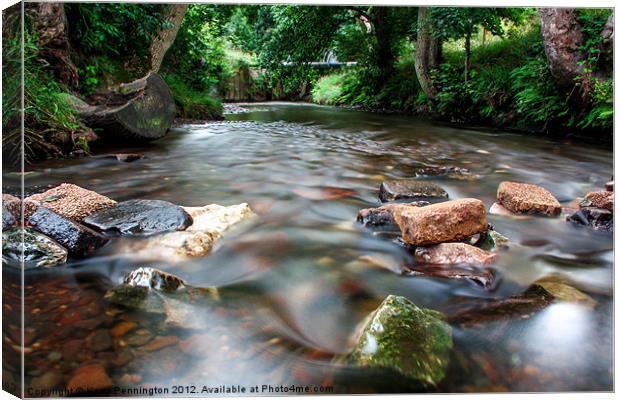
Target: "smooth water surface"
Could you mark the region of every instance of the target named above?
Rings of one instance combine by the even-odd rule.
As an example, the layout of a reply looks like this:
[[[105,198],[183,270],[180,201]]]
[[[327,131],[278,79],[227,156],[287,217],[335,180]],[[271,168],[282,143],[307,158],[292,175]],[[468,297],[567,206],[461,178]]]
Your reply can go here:
[[[166,200],[185,206],[248,204],[260,217],[222,239],[209,257],[178,263],[134,259],[116,252],[118,243],[109,245],[87,260],[75,260],[64,267],[26,273],[26,387],[62,386],[80,364],[96,361],[104,365],[115,385],[125,388],[186,385],[198,395],[205,385],[273,385],[305,385],[331,387],[334,393],[409,392],[419,388],[388,371],[357,369],[332,361],[336,355],[348,353],[356,327],[388,294],[403,295],[419,306],[449,313],[463,303],[472,304],[522,293],[534,280],[556,271],[572,279],[599,303],[594,309],[561,302],[532,315],[466,327],[453,325],[454,350],[448,375],[436,390],[440,392],[602,390],[613,389],[613,241],[611,235],[598,234],[571,225],[562,218],[536,218],[518,220],[490,215],[488,221],[513,242],[509,250],[501,252],[494,266],[502,280],[491,292],[467,281],[400,275],[401,267],[413,257],[394,241],[360,226],[355,220],[359,209],[378,206],[378,189],[382,180],[414,177],[415,168],[430,166],[462,166],[480,176],[475,180],[432,179],[448,191],[450,198],[477,197],[488,207],[493,203],[499,182],[507,179],[543,185],[565,205],[592,190],[600,190],[613,174],[612,150],[515,134],[454,128],[408,117],[382,115],[313,105],[269,103],[246,105],[250,112],[227,116],[227,121],[175,127],[167,137],[139,150],[148,157],[130,164],[99,158],[47,161],[33,166],[26,178],[27,192],[68,181],[120,201],[137,198]],[[223,299],[212,307],[195,302],[184,306],[196,321],[191,327],[167,328],[161,314],[130,312],[107,303],[102,294],[138,266],[153,266],[177,275],[196,287],[218,286]],[[109,330],[124,320],[137,326],[124,336],[111,336]],[[382,261],[383,268],[364,261],[368,255]],[[172,343],[161,348],[147,345],[157,340]]]

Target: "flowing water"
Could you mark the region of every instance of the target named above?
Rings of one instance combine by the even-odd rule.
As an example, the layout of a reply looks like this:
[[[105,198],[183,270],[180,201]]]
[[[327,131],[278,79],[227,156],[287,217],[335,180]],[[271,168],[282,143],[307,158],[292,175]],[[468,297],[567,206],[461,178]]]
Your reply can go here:
[[[164,138],[140,150],[147,158],[129,164],[101,158],[46,161],[30,167],[25,190],[39,191],[48,185],[70,182],[120,201],[138,198],[165,200],[185,206],[248,204],[260,216],[221,240],[211,256],[184,262],[140,261],[115,253],[115,245],[104,246],[95,256],[49,270],[27,271],[25,278],[25,357],[26,395],[41,395],[35,391],[64,386],[78,366],[93,362],[101,363],[118,389],[169,390],[154,393],[212,395],[205,386],[242,385],[248,392],[258,384],[260,394],[292,394],[280,386],[309,385],[310,391],[342,393],[410,392],[420,388],[389,371],[354,368],[335,361],[335,356],[349,352],[356,327],[388,294],[403,295],[419,306],[450,313],[461,304],[476,304],[521,293],[535,280],[551,273],[563,273],[598,302],[594,309],[570,303],[555,303],[537,313],[470,326],[453,325],[454,348],[447,376],[433,392],[613,390],[613,237],[573,226],[560,218],[514,219],[489,215],[489,222],[512,241],[510,249],[501,252],[493,266],[502,280],[490,291],[468,281],[401,275],[401,266],[411,261],[411,254],[394,241],[360,226],[355,220],[359,209],[378,206],[378,189],[382,180],[412,177],[416,168],[428,166],[461,166],[480,176],[475,180],[433,179],[454,198],[477,197],[488,207],[493,203],[498,184],[505,179],[543,185],[565,205],[592,190],[599,190],[614,172],[612,150],[504,132],[461,129],[412,118],[301,104],[269,103],[247,105],[247,112],[227,116],[224,122],[177,126]],[[114,307],[102,298],[107,289],[119,283],[125,273],[140,266],[152,266],[177,275],[196,287],[218,286],[222,299],[213,307],[196,302],[184,305],[196,323],[172,329],[161,323],[164,316]],[[5,312],[9,335],[18,325],[19,299],[8,294],[20,275],[4,267]],[[5,367],[5,382],[18,381],[19,367]],[[111,328],[124,321],[133,331],[113,337]],[[20,338],[4,338],[5,360]],[[373,265],[362,255],[381,260],[383,268]],[[18,184],[8,173],[4,185]]]

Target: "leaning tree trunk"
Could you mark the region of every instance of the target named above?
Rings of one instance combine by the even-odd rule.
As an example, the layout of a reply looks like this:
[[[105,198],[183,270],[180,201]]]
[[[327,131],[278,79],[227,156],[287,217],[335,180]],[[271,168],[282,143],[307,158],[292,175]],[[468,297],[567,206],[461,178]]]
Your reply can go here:
[[[422,89],[428,98],[432,101],[436,100],[437,96],[437,90],[433,84],[430,74],[430,70],[438,66],[441,58],[441,43],[440,39],[433,37],[429,27],[428,8],[421,6],[418,10],[418,29],[416,45],[415,60],[415,68],[418,80]]]
[[[152,72],[158,72],[164,57],[166,53],[175,40],[177,34],[188,7],[188,4],[170,4],[166,6],[166,10],[164,13],[164,18],[168,23],[172,24],[172,27],[161,30],[154,36],[150,47],[151,57],[151,68]]]
[[[581,26],[576,17],[574,10],[565,8],[540,8],[539,12],[541,20],[541,26],[545,51],[551,74],[559,87],[572,94],[578,93],[579,97],[571,96],[572,101],[579,100],[584,104],[588,101],[590,89],[590,77],[583,62],[587,56],[580,49],[584,42],[584,37],[581,30]]]

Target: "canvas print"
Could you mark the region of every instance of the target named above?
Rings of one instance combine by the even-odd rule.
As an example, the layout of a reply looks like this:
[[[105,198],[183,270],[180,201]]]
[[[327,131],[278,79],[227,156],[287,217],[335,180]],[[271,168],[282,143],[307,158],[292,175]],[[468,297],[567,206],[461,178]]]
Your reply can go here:
[[[614,285],[613,66],[614,8],[582,8],[387,6],[360,4],[339,5],[87,2],[21,2],[2,10],[2,390],[18,397],[199,397],[415,393],[610,392],[614,391]]]

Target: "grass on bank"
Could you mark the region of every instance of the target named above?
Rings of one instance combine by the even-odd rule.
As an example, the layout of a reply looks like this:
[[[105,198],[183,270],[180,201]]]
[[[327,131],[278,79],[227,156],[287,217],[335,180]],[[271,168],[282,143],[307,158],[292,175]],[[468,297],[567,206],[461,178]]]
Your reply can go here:
[[[182,118],[206,120],[213,120],[222,119],[223,111],[221,102],[209,94],[198,91],[192,88],[180,78],[173,74],[166,74],[164,78],[172,93],[177,109],[177,115]]]

